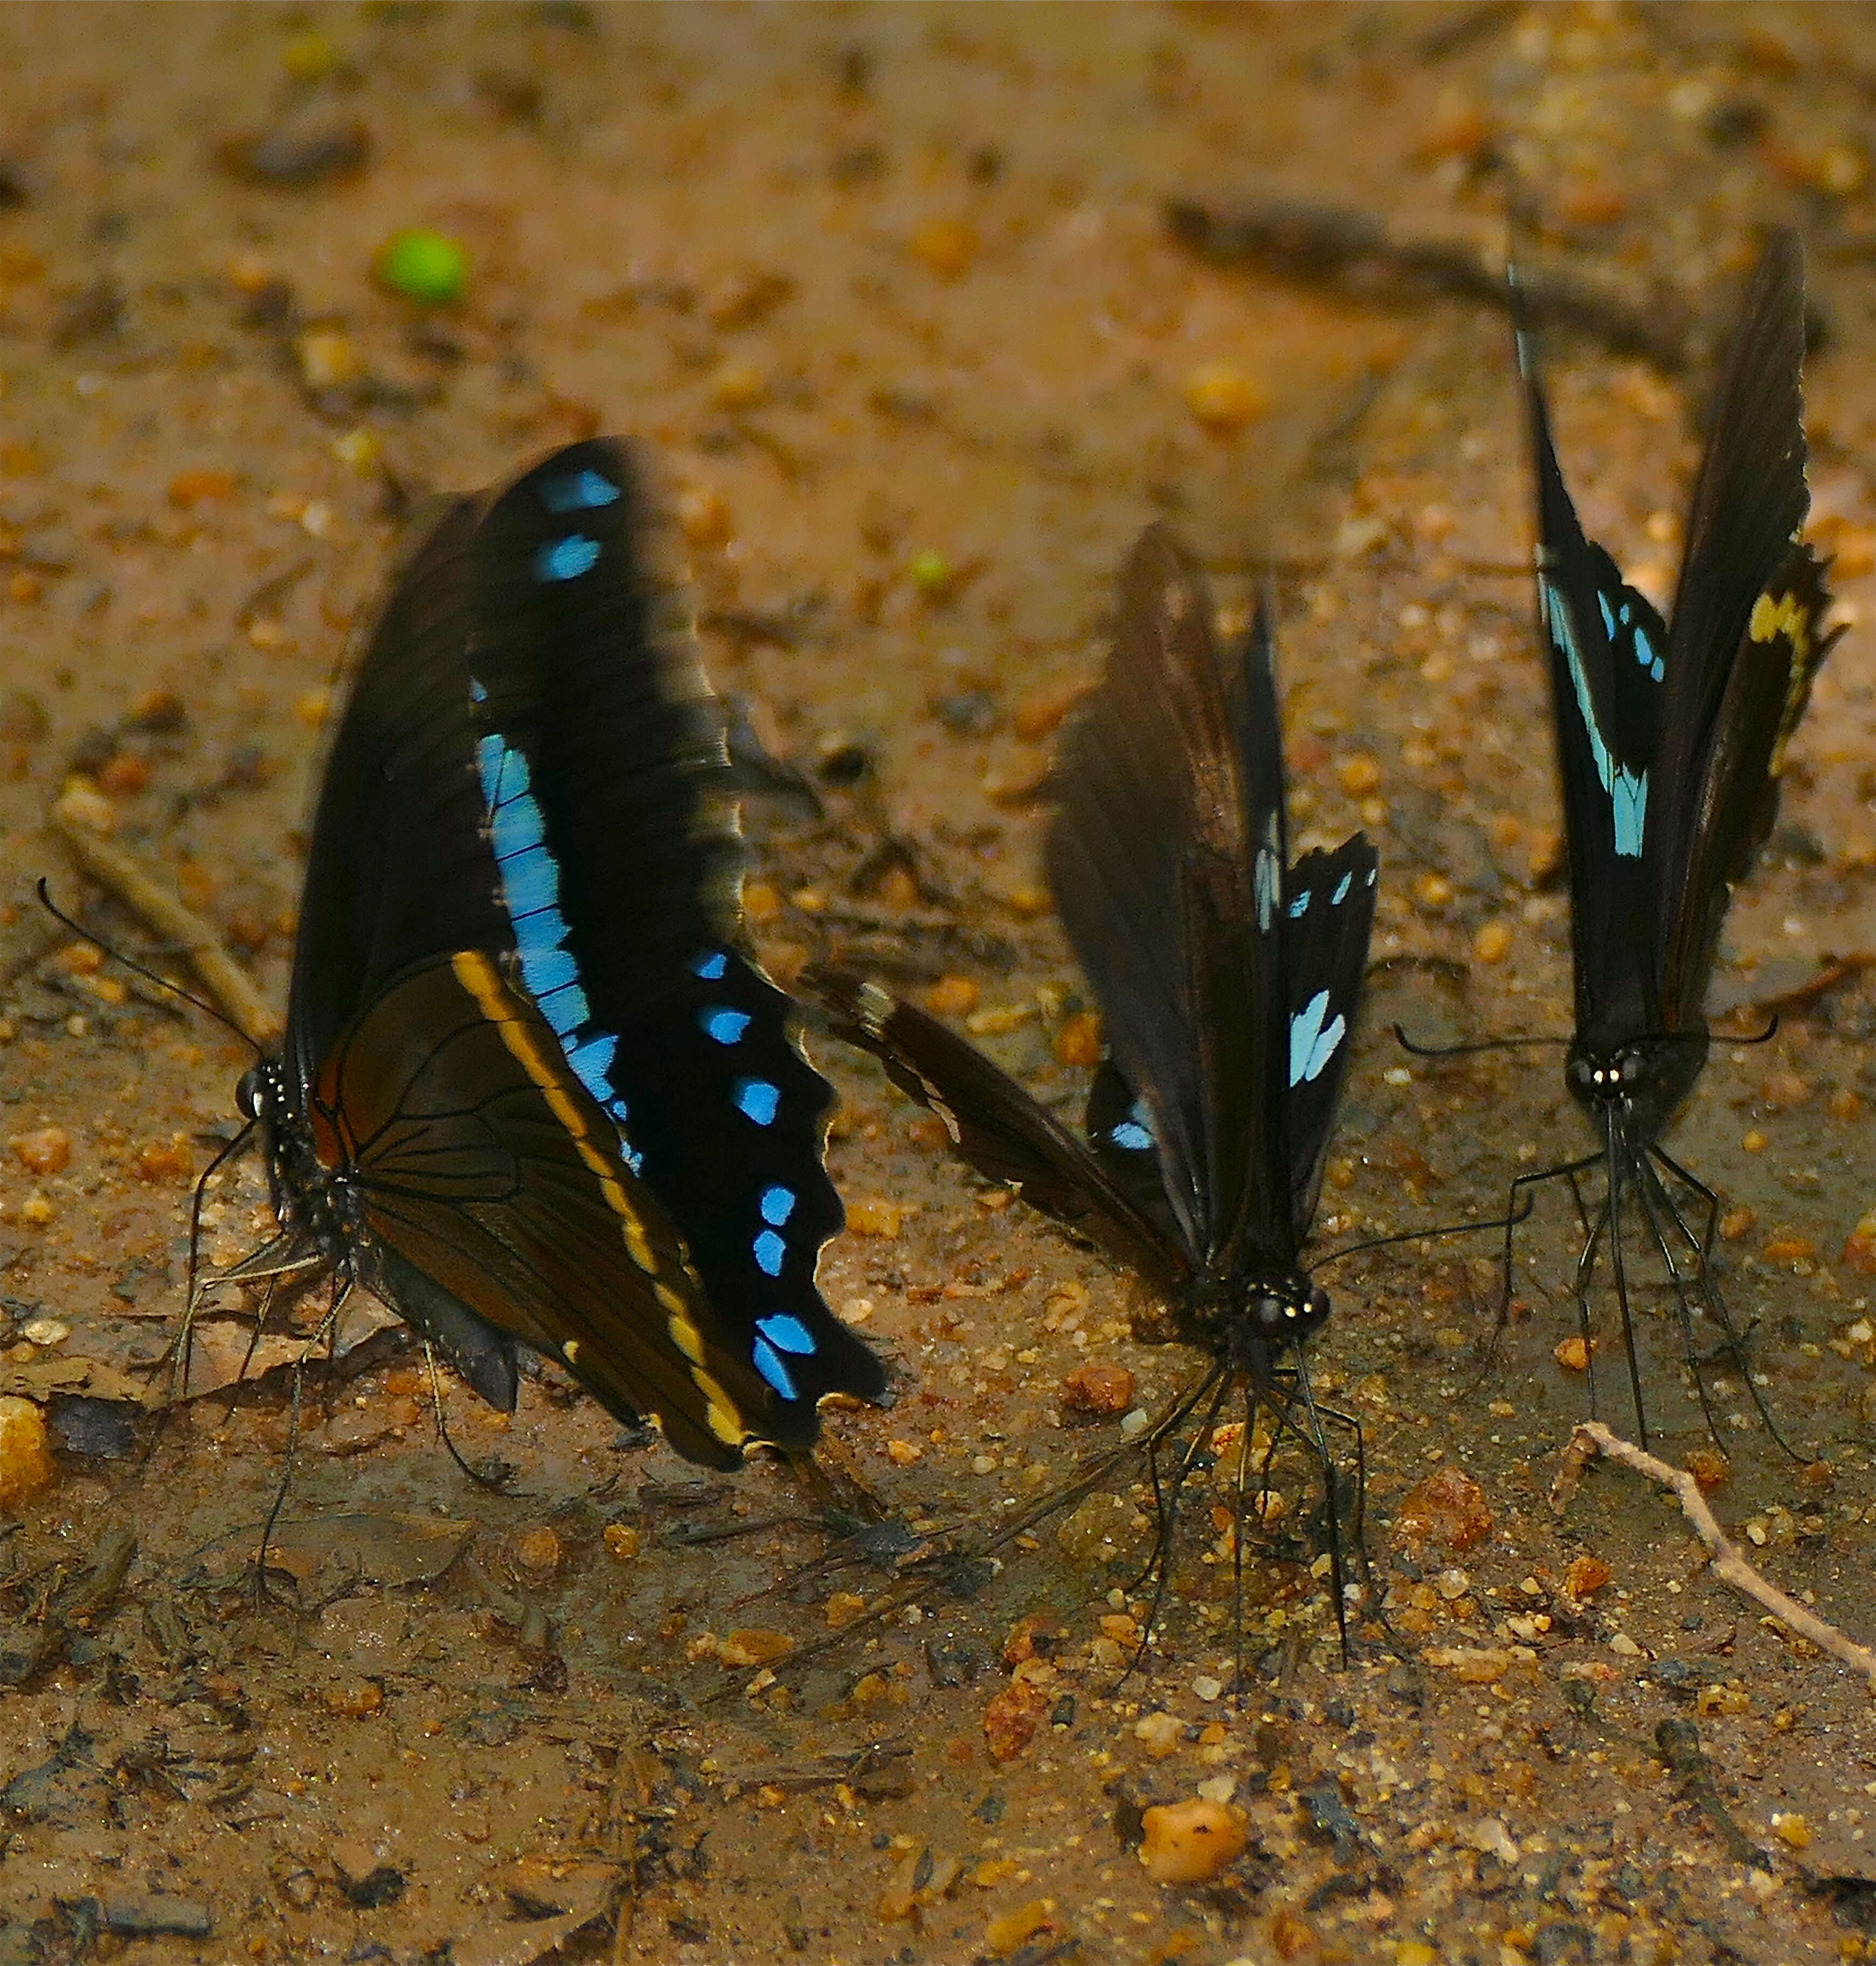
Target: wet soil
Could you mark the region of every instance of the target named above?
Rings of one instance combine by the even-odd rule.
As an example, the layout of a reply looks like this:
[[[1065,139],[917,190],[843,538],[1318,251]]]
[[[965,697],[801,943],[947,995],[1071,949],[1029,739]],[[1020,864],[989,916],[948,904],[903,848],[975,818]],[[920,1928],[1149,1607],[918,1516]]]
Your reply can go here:
[[[190,1184],[232,1132],[248,1052],[207,1019],[96,965],[37,910],[33,881],[118,946],[161,960],[150,932],[76,870],[47,815],[76,777],[81,808],[215,926],[277,1006],[283,996],[309,798],[349,632],[431,488],[474,487],[598,429],[643,433],[659,446],[694,546],[706,656],[776,752],[819,776],[825,820],[753,801],[752,917],[785,979],[834,951],[911,992],[944,985],[978,1039],[1040,1094],[1072,1107],[1074,966],[1040,891],[1036,796],[1052,724],[1098,664],[1111,579],[1139,527],[1169,516],[1204,553],[1228,607],[1262,573],[1276,592],[1297,830],[1304,846],[1366,825],[1384,855],[1370,1004],[1317,1240],[1490,1213],[1512,1174],[1587,1150],[1554,1052],[1407,1059],[1388,1035],[1557,1036],[1569,1021],[1557,813],[1532,631],[1523,436],[1502,317],[1475,298],[1214,261],[1168,228],[1164,202],[1312,200],[1386,220],[1400,237],[1501,247],[1514,185],[1536,211],[1535,253],[1623,296],[1633,334],[1556,333],[1548,353],[1565,463],[1589,530],[1666,599],[1713,323],[1723,323],[1753,227],[1785,219],[1803,231],[1822,337],[1808,378],[1816,537],[1838,556],[1847,629],[1794,748],[1780,831],[1729,925],[1715,998],[1749,1036],[1785,1001],[1775,1036],[1719,1043],[1673,1150],[1721,1194],[1729,1300],[1791,1461],[1723,1358],[1709,1372],[1730,1474],[1713,1500],[1765,1571],[1826,1618],[1872,1636],[1868,1045],[1876,991],[1875,18],[1865,8],[198,8],[18,6],[0,11],[0,1391],[47,1411],[59,1442],[52,1482],[0,1523],[0,1960],[1846,1960],[1876,1949],[1870,1687],[1717,1584],[1673,1504],[1632,1476],[1593,1466],[1558,1510],[1550,1494],[1582,1371],[1555,1355],[1575,1329],[1568,1195],[1520,1230],[1513,1318],[1487,1356],[1498,1273],[1490,1246],[1413,1243],[1324,1274],[1338,1311],[1316,1355],[1316,1384],[1361,1420],[1374,1587],[1345,1666],[1312,1539],[1302,1470],[1248,1573],[1240,1650],[1222,1489],[1187,1506],[1172,1594],[1143,1667],[1124,1680],[1152,1502],[1133,1465],[1004,1552],[1001,1574],[961,1602],[940,1592],[791,1668],[776,1634],[798,1646],[896,1587],[818,1526],[811,1497],[768,1462],[705,1481],[548,1371],[511,1420],[445,1386],[451,1436],[506,1485],[475,1484],[438,1445],[421,1359],[362,1314],[299,1414],[269,1603],[256,1608],[246,1570],[292,1436],[293,1329],[205,1319],[192,1396],[158,1428],[135,1406],[183,1300]],[[855,1217],[827,1252],[829,1300],[890,1358],[891,1410],[830,1413],[849,1470],[915,1538],[1005,1520],[1124,1423],[1065,1412],[1063,1381],[1078,1366],[1135,1375],[1129,1409],[1152,1411],[1200,1362],[1131,1335],[1141,1307],[1095,1256],[967,1175],[864,1061],[819,1042],[844,1101],[830,1159]],[[1670,1297],[1647,1271],[1634,1291],[1656,1450],[1675,1461],[1712,1451]],[[1191,1886],[1153,1882],[1136,1849],[1143,1808],[1205,1797],[1242,1814],[1243,1853]],[[411,224],[464,242],[469,288],[456,306],[424,313],[372,281],[384,239]],[[212,1191],[205,1250],[220,1262],[266,1233],[264,1188],[250,1164]],[[1605,1416],[1631,1429],[1612,1304],[1599,1286]],[[1652,322],[1693,323],[1684,368],[1632,353]],[[1415,1530],[1426,1477],[1455,1469],[1465,1500]],[[1662,1721],[1691,1722],[1700,1755],[1657,1750]],[[324,1313],[314,1291],[289,1307],[303,1333]]]

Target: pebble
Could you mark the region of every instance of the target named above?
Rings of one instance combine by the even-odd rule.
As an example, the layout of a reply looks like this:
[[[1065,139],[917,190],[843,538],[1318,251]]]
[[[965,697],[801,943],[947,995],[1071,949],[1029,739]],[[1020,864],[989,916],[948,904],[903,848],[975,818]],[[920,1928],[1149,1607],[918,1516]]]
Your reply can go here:
[[[826,1622],[830,1630],[841,1630],[862,1616],[866,1609],[866,1599],[859,1593],[836,1590],[830,1593],[825,1609]]]
[[[1492,965],[1502,962],[1510,950],[1513,938],[1511,928],[1503,921],[1494,920],[1483,924],[1475,934],[1472,945],[1475,958],[1481,963]]]
[[[956,578],[953,569],[944,556],[933,550],[926,550],[916,554],[907,566],[907,573],[916,590],[927,600],[939,600],[949,593]]]
[[[1397,1511],[1396,1532],[1404,1542],[1416,1548],[1430,1542],[1455,1552],[1472,1547],[1490,1533],[1494,1519],[1480,1485],[1462,1471],[1450,1465],[1441,1468],[1407,1491]]]
[[[1362,798],[1378,791],[1383,778],[1379,762],[1370,753],[1357,753],[1345,760],[1338,769],[1337,777],[1345,794],[1352,798]]]
[[[11,1137],[8,1144],[14,1155],[29,1172],[44,1177],[61,1172],[70,1163],[71,1140],[65,1129],[50,1126]]]
[[[1091,687],[1085,679],[1045,685],[1027,693],[1016,705],[1012,714],[1012,726],[1017,737],[1026,743],[1038,743],[1051,736]]]
[[[1135,1387],[1134,1376],[1128,1368],[1108,1363],[1091,1362],[1070,1371],[1062,1381],[1061,1404],[1065,1412],[1080,1417],[1104,1418],[1127,1413],[1132,1405]]]
[[[560,1537],[550,1525],[541,1524],[517,1531],[510,1542],[510,1555],[516,1568],[531,1584],[540,1584],[550,1581],[560,1568],[564,1552]]]
[[[1243,1853],[1249,1842],[1246,1820],[1241,1811],[1196,1797],[1191,1801],[1149,1808],[1144,1813],[1140,1860],[1152,1881],[1163,1886],[1201,1883],[1214,1876]]]
[[[1269,392],[1230,363],[1215,362],[1200,365],[1188,372],[1182,389],[1187,408],[1195,420],[1209,433],[1222,436],[1235,435],[1262,416],[1269,406]]]
[[[1175,1715],[1162,1711],[1148,1714],[1136,1722],[1133,1733],[1155,1758],[1164,1758],[1172,1754],[1184,1742],[1185,1726]]]
[[[619,1523],[607,1524],[603,1533],[603,1539],[606,1548],[615,1559],[624,1562],[636,1558],[642,1550],[641,1532],[635,1526]]]
[[[55,1317],[46,1317],[31,1320],[21,1327],[21,1336],[33,1346],[48,1349],[63,1344],[70,1336],[70,1326]]]
[[[1730,1463],[1724,1455],[1710,1447],[1694,1449],[1686,1455],[1684,1465],[1703,1492],[1709,1492],[1724,1484],[1730,1477]]]
[[[1150,1423],[1149,1416],[1143,1410],[1136,1407],[1123,1416],[1120,1422],[1120,1431],[1123,1438],[1131,1439],[1146,1430]]]
[[[140,1147],[131,1163],[131,1171],[137,1178],[153,1184],[183,1184],[193,1181],[195,1170],[194,1153],[187,1134],[180,1134],[167,1141],[152,1141]]]
[[[1051,1710],[1055,1697],[1046,1688],[1028,1680],[1019,1680],[998,1692],[986,1706],[982,1730],[992,1759],[1001,1763],[1014,1760],[1023,1752]]]
[[[1579,1600],[1590,1596],[1610,1582],[1613,1573],[1608,1565],[1597,1557],[1581,1554],[1571,1560],[1565,1571],[1565,1587],[1571,1596]]]
[[[300,337],[295,347],[303,382],[314,391],[339,388],[359,378],[365,367],[362,355],[351,337],[339,330],[322,328],[309,330]],[[304,516],[304,505],[295,517]]]
[[[849,1233],[893,1239],[899,1235],[907,1210],[904,1206],[880,1197],[862,1197],[848,1202],[846,1210],[846,1225]]]
[[[1566,1370],[1580,1372],[1588,1371],[1591,1351],[1591,1344],[1579,1334],[1570,1336],[1559,1342],[1553,1349],[1553,1358]]]
[[[969,977],[952,975],[942,977],[924,991],[924,1007],[934,1016],[963,1017],[978,1008],[981,994],[978,985]]]
[[[443,305],[461,298],[469,273],[466,253],[459,242],[444,234],[424,228],[408,228],[395,234],[380,248],[373,261],[373,273],[382,285],[423,305]]]
[[[749,411],[760,406],[768,398],[770,387],[766,375],[752,363],[733,359],[720,365],[712,373],[708,387],[711,399],[718,408],[733,413]]]
[[[14,1397],[0,1397],[0,1508],[12,1510],[44,1488],[52,1480],[53,1471],[44,1418],[39,1407],[31,1400]]]
[[[785,1632],[766,1628],[741,1628],[727,1633],[720,1642],[717,1653],[723,1665],[737,1668],[766,1665],[786,1657],[795,1648],[795,1640]]]
[[[1839,1259],[1844,1267],[1861,1274],[1876,1274],[1876,1213],[1866,1214],[1858,1220],[1845,1242]]]
[[[382,1687],[372,1680],[330,1685],[324,1690],[323,1701],[328,1711],[341,1717],[363,1718],[380,1711],[385,1703]]]
[[[1051,1048],[1058,1062],[1065,1065],[1091,1068],[1100,1063],[1104,1049],[1101,1022],[1098,1013],[1079,1010],[1064,1020],[1056,1033]]]
[[[941,279],[954,281],[969,271],[981,248],[981,240],[975,229],[965,221],[946,218],[927,222],[914,232],[908,243],[913,256]]]
[[[1053,1901],[1046,1898],[1032,1900],[1011,1911],[990,1918],[985,1926],[985,1943],[990,1951],[998,1957],[1007,1958],[1023,1948],[1038,1932],[1054,1928]]]

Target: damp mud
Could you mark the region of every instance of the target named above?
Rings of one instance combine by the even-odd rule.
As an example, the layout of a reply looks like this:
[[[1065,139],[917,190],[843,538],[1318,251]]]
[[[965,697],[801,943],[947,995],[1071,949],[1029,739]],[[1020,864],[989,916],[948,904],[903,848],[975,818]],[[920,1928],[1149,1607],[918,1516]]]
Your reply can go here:
[[[211,1020],[105,959],[38,907],[34,881],[114,949],[184,972],[121,881],[102,878],[102,840],[213,929],[256,1014],[279,1017],[308,817],[353,632],[431,492],[498,480],[550,447],[598,430],[656,446],[691,560],[706,661],[811,796],[774,774],[746,811],[750,930],[784,982],[837,958],[952,1020],[1072,1116],[1085,1094],[1093,1039],[1039,869],[1049,746],[1097,669],[1127,546],[1149,520],[1171,520],[1202,556],[1230,611],[1268,581],[1277,623],[1299,849],[1365,828],[1382,855],[1369,996],[1311,1251],[1501,1210],[1513,1176],[1593,1145],[1562,1084],[1571,1020],[1546,683],[1533,633],[1528,463],[1504,314],[1493,303],[1508,204],[1529,205],[1533,268],[1558,284],[1545,352],[1559,450],[1587,529],[1665,604],[1716,337],[1755,250],[1755,227],[1794,223],[1816,311],[1807,378],[1813,536],[1845,627],[1789,756],[1780,824],[1723,942],[1716,1041],[1673,1153],[1720,1197],[1717,1249],[1753,1387],[1704,1325],[1694,1330],[1719,1438],[1709,1430],[1671,1292],[1646,1262],[1631,1288],[1656,1454],[1701,1471],[1707,1499],[1765,1577],[1852,1640],[1876,1642],[1876,20],[1865,8],[1451,6],[972,8],[18,7],[0,10],[0,1961],[1853,1961],[1876,1953],[1872,1686],[1715,1575],[1675,1498],[1603,1461],[1558,1483],[1588,1408],[1634,1432],[1607,1273],[1586,1354],[1571,1289],[1581,1232],[1565,1184],[1517,1229],[1507,1316],[1496,1238],[1409,1242],[1323,1272],[1336,1312],[1313,1356],[1317,1395],[1359,1422],[1369,1584],[1343,1660],[1324,1579],[1319,1497],[1304,1464],[1247,1525],[1243,1605],[1234,1603],[1229,1441],[1188,1489],[1149,1646],[1154,1500],[1138,1457],[976,1565],[949,1560],[1122,1446],[1204,1362],[1134,1335],[1150,1306],[1091,1252],[965,1173],[877,1067],[811,1033],[841,1097],[829,1163],[849,1207],[821,1273],[828,1301],[888,1360],[896,1404],[827,1415],[831,1491],[875,1498],[889,1527],[826,1514],[827,1500],[766,1459],[733,1478],[621,1428],[552,1368],[530,1375],[511,1418],[434,1383],[401,1327],[363,1299],[215,1300],[198,1321],[187,1397],[162,1408],[186,1285],[192,1184],[232,1137],[250,1051]],[[205,1260],[221,1265],[269,1233],[264,1172],[250,1158],[219,1176],[202,1214]],[[1440,1062],[1417,1042],[1526,1035],[1550,1042]]]

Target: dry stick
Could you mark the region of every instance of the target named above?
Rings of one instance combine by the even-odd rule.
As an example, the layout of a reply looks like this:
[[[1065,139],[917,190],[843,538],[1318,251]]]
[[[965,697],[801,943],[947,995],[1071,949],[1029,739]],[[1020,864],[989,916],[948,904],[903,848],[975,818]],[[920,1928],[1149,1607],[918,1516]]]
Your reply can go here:
[[[1598,1452],[1675,1491],[1686,1517],[1710,1552],[1710,1568],[1717,1578],[1758,1604],[1794,1633],[1865,1675],[1876,1691],[1876,1652],[1853,1641],[1762,1577],[1745,1560],[1724,1533],[1691,1473],[1670,1465],[1617,1436],[1604,1423],[1581,1422],[1564,1454],[1551,1497],[1552,1508],[1560,1512],[1588,1459]]]
[[[263,1051],[270,1048],[280,1036],[279,1021],[209,926],[186,907],[176,891],[128,853],[108,843],[55,806],[51,821],[84,871],[128,906],[162,937],[176,946],[234,1023]]]

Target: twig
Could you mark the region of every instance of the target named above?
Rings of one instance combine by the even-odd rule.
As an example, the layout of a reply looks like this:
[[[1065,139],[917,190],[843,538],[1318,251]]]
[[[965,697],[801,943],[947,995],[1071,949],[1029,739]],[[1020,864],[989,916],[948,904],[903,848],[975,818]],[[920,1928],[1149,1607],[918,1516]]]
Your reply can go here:
[[[263,1051],[271,1047],[280,1036],[280,1023],[247,975],[224,947],[214,930],[184,904],[177,893],[127,852],[110,844],[55,805],[51,821],[85,872],[119,898],[190,962],[203,983],[238,1028]]]
[[[1852,1640],[1762,1577],[1741,1555],[1723,1532],[1691,1473],[1668,1464],[1617,1436],[1602,1422],[1581,1422],[1564,1452],[1558,1474],[1552,1490],[1552,1507],[1559,1512],[1588,1459],[1598,1452],[1675,1491],[1684,1513],[1710,1553],[1710,1568],[1716,1577],[1758,1604],[1800,1637],[1863,1674],[1876,1691],[1876,1652]]]

